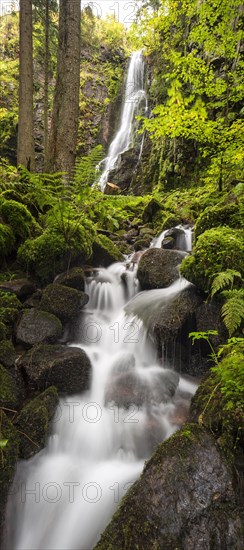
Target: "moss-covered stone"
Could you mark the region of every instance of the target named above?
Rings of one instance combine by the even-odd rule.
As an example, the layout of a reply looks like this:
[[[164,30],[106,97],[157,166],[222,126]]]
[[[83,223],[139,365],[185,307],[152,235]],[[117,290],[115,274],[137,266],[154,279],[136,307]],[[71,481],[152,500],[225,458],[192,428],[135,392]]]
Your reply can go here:
[[[0,489],[0,533],[3,526],[5,517],[5,511],[9,489],[14,476],[19,449],[19,440],[18,433],[16,429],[2,410],[0,410],[0,441],[5,442],[3,447],[1,444],[0,453]]]
[[[235,202],[236,203],[232,203],[224,205],[217,205],[206,209],[201,213],[196,222],[194,232],[196,238],[201,234],[210,229],[221,225],[226,225],[232,228],[239,228],[243,227],[243,217],[244,213],[241,205]]]
[[[21,302],[18,299],[14,294],[8,292],[4,292],[0,290],[0,323],[4,323],[6,327],[5,337],[11,337],[13,329],[14,324],[18,316],[20,310],[22,306]]]
[[[7,335],[7,328],[5,324],[1,321],[0,322],[0,341],[5,340]]]
[[[139,550],[157,549],[170,550],[174,549],[191,550],[207,548],[214,548],[214,550],[231,549],[241,550],[244,541],[241,527],[242,523],[237,506],[234,482],[231,469],[216,444],[214,437],[197,425],[188,424],[166,441],[158,446],[152,458],[147,462],[141,477],[128,492],[94,550]]]
[[[176,215],[174,214],[168,214],[168,215],[163,222],[161,227],[162,231],[167,230],[165,229],[170,229],[175,226],[180,224],[181,222],[180,218]]]
[[[155,200],[157,199],[152,198],[145,207],[142,214],[142,219],[143,223],[145,223],[152,222],[156,215],[160,212],[161,215],[162,206],[159,201]]]
[[[12,342],[9,340],[4,340],[0,341],[0,362],[4,367],[9,368],[14,367],[16,356],[15,349]]]
[[[123,261],[124,258],[122,254],[115,244],[107,236],[103,235],[98,235],[94,241],[93,246],[93,253],[92,264],[96,266],[102,266],[106,267],[115,262]]]
[[[143,238],[141,238],[137,239],[134,246],[134,250],[137,251],[144,250],[150,247],[151,238],[146,238],[146,236]]]
[[[19,394],[17,385],[14,376],[7,369],[0,365],[0,407],[11,409],[15,410],[18,406],[19,402]]]
[[[206,231],[200,235],[193,250],[193,255],[184,259],[180,267],[180,270],[184,277],[198,286],[205,291],[209,290],[214,277],[218,272],[233,268],[244,275],[244,247],[242,235],[239,231],[225,227],[217,227]]]
[[[84,276],[84,272],[82,268],[80,267],[74,267],[56,277],[54,283],[55,283],[67,286],[74,289],[83,291],[85,286]]]
[[[41,298],[40,305],[41,309],[50,313],[58,317],[61,321],[65,323],[73,320],[79,315],[83,307],[88,301],[88,296],[84,293],[75,289],[62,285],[53,283],[47,286],[44,291]]]
[[[27,459],[31,457],[34,454],[40,451],[45,445],[49,432],[49,423],[53,417],[58,403],[58,395],[55,387],[49,387],[48,389],[37,397],[31,400],[28,404],[24,406],[16,420],[15,425],[18,431],[19,439],[20,442],[19,453],[20,458]]]
[[[31,233],[36,225],[37,225],[35,220],[25,205],[21,203],[14,200],[6,200],[1,204],[0,211],[2,216],[4,220],[11,228],[16,239],[20,240],[24,240],[30,237]]]
[[[7,256],[11,253],[13,249],[15,244],[15,240],[13,232],[10,226],[0,223],[0,258],[3,258]]]
[[[0,283],[0,290],[4,292],[7,292],[15,294],[19,300],[24,300],[29,296],[33,294],[36,290],[36,288],[33,282],[27,279],[23,279],[15,278],[14,280],[8,281],[4,281]]]

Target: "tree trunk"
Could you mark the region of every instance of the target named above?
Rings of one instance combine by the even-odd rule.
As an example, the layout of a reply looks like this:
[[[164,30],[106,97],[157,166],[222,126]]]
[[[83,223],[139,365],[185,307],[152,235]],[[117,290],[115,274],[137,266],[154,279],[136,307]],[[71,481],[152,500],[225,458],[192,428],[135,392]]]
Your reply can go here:
[[[48,150],[48,106],[49,92],[48,94],[49,88],[49,59],[50,55],[49,48],[49,0],[45,0],[45,48],[44,71],[44,168],[46,169],[47,164]]]
[[[80,0],[60,0],[59,29],[59,40],[57,70],[57,77],[54,97],[53,112],[49,144],[49,149],[48,168],[52,171],[61,171],[67,173],[67,178],[71,178],[74,166],[77,141],[79,110],[80,66],[80,21],[81,13]]]
[[[32,33],[32,4],[31,0],[20,0],[20,58],[19,81],[19,113],[18,132],[17,155],[17,163],[23,165],[31,171],[35,170],[34,135],[33,108],[33,56]]]

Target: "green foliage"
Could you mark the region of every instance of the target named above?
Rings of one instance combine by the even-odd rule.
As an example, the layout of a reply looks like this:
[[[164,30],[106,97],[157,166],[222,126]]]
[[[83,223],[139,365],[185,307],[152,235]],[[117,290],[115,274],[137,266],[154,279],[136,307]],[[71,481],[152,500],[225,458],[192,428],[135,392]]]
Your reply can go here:
[[[222,272],[219,273],[214,279],[212,283],[211,290],[211,297],[212,297],[218,292],[222,290],[223,290],[223,288],[231,285],[232,288],[235,278],[235,277],[240,279],[242,275],[238,272],[232,269],[227,269],[226,271]]]
[[[222,295],[227,299],[222,308],[222,312],[223,320],[226,326],[229,333],[229,336],[233,335],[236,330],[240,327],[242,322],[244,319],[244,289],[232,289],[234,290],[223,291]]]
[[[243,203],[232,203],[221,205],[217,204],[216,206],[206,208],[200,215],[197,220],[194,231],[196,238],[202,233],[206,230],[221,225],[228,225],[229,227],[238,228],[243,227]]]
[[[244,395],[244,371],[243,367],[244,361],[244,356],[242,352],[237,349],[233,348],[231,353],[226,356],[218,365],[212,368],[212,370],[216,375],[220,383],[220,390],[225,400],[225,406],[228,411],[235,410],[236,413],[239,412],[241,420],[241,411],[243,411]]]
[[[14,247],[15,242],[15,238],[12,229],[7,225],[0,223],[0,257],[4,257],[11,253]]]
[[[26,206],[14,200],[4,200],[0,207],[0,212],[5,222],[11,226],[13,232],[15,237],[24,240],[30,236],[31,231],[35,225],[35,221],[33,217],[26,207]]]
[[[98,165],[104,157],[104,151],[102,146],[98,145],[91,150],[88,156],[77,157],[75,167],[74,180],[75,184],[82,185],[87,185],[91,186],[96,181],[97,175],[97,167]]]
[[[244,248],[242,236],[239,231],[226,227],[217,227],[206,231],[200,235],[194,247],[193,255],[184,259],[180,267],[180,270],[184,277],[198,286],[205,291],[209,291],[213,279],[218,272],[225,271],[235,266],[236,270],[243,276],[244,256]]]

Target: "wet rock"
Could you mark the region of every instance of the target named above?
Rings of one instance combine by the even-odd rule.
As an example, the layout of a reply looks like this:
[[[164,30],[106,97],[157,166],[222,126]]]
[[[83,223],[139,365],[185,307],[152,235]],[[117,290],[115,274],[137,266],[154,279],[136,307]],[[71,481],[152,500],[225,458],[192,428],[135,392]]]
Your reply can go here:
[[[60,393],[68,394],[72,394],[87,390],[90,386],[91,374],[91,364],[89,358],[83,350],[73,347],[67,347],[60,345],[47,345],[41,344],[35,346],[23,356],[19,359],[18,366],[22,371],[29,387],[33,389],[43,390],[49,386],[55,386]]]
[[[19,450],[19,437],[16,429],[3,411],[2,409],[0,413],[1,423],[1,441],[3,442],[1,446],[1,452],[0,485],[1,489],[0,494],[0,545],[1,543],[2,535],[5,519],[5,512],[8,494],[14,476]]]
[[[234,550],[242,550],[244,543],[241,518],[238,510],[231,468],[223,457],[213,437],[197,425],[188,424],[169,439],[158,446],[152,458],[147,462],[141,477],[128,492],[94,550],[105,550],[112,548],[127,550],[156,548],[167,550],[179,548],[183,550]]]
[[[144,253],[141,258],[139,263],[137,275],[141,286],[142,290],[146,290],[160,288],[164,288],[170,286],[179,277],[178,266],[181,262],[183,258],[182,253],[176,251],[151,248]]]
[[[42,291],[40,290],[38,290],[32,294],[24,303],[24,307],[29,308],[35,308],[39,307],[41,298],[42,296]]]
[[[144,227],[141,227],[139,233],[141,238],[150,238],[151,241],[154,238],[155,234],[154,230],[153,230],[146,226],[142,226]]]
[[[150,392],[147,384],[142,381],[136,374],[132,372],[122,373],[115,376],[110,381],[105,391],[105,404],[112,403],[116,404],[119,407],[128,408],[134,405],[138,407],[142,406],[146,402],[150,401]]]
[[[24,311],[18,324],[16,330],[16,338],[17,342],[22,344],[27,347],[30,347],[40,343],[54,343],[62,336],[62,325],[59,319],[54,315],[45,311],[34,309]]]
[[[54,283],[64,285],[77,290],[84,291],[85,284],[84,275],[83,269],[79,267],[73,267],[75,268],[71,268],[68,272],[65,272],[61,274],[56,277]]]
[[[171,237],[167,237],[165,238],[164,238],[161,244],[161,247],[165,249],[174,249],[175,247],[175,240]]]
[[[147,238],[144,238],[136,240],[134,247],[134,249],[136,252],[142,250],[144,250],[150,247],[151,238],[150,240],[150,238],[146,239]]]
[[[80,313],[80,312],[89,299],[89,297],[84,293],[75,289],[63,285],[57,284],[49,284],[45,289],[42,296],[40,304],[41,309],[50,313],[56,316],[64,323],[74,320]]]
[[[27,279],[19,279],[17,280],[8,281],[1,283],[0,284],[0,290],[4,291],[5,292],[10,292],[16,295],[20,300],[24,300],[25,299],[36,291],[36,287],[35,286],[32,282]]]
[[[130,187],[133,176],[134,171],[138,161],[138,155],[139,151],[135,147],[126,151],[120,155],[120,160],[117,167],[110,171],[109,175],[109,179],[112,183],[117,185],[120,189],[124,190]]]
[[[125,238],[127,242],[127,243],[131,244],[135,242],[135,240],[138,235],[138,230],[134,228],[133,228],[129,230],[125,236]]]
[[[23,459],[28,459],[44,447],[49,433],[49,423],[53,418],[58,402],[58,395],[55,387],[49,387],[48,389],[37,397],[31,400],[28,404],[24,406],[16,420],[15,425],[19,434],[19,456]]]

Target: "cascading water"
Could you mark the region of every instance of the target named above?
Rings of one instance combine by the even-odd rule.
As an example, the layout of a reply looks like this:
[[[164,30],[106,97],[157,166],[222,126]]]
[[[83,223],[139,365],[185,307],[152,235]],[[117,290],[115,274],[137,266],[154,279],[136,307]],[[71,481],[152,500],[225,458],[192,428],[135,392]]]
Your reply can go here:
[[[133,134],[133,123],[135,120],[135,116],[141,112],[142,106],[144,103],[146,111],[147,105],[146,93],[144,89],[144,63],[141,51],[137,51],[132,54],[129,66],[126,82],[124,101],[119,128],[109,148],[108,155],[102,163],[104,168],[98,183],[103,191],[108,181],[109,173],[116,165],[118,161],[119,155],[128,150],[132,144]]]
[[[187,252],[191,252],[192,250],[192,233],[193,229],[190,227],[187,228],[181,225],[177,225],[173,230],[179,230],[178,234],[176,238],[176,248],[180,249],[183,251]],[[157,248],[161,248],[162,243],[165,238],[169,234],[171,230],[167,229],[166,229],[155,239],[152,242],[151,246]]]
[[[53,426],[53,432],[45,449],[28,461],[20,461],[8,505],[9,530],[7,550],[89,550],[93,548],[121,498],[142,471],[144,460],[150,456],[156,444],[168,437],[179,427],[181,410],[190,399],[196,388],[196,384],[180,376],[167,364],[162,365],[157,361],[155,345],[147,336],[147,331],[143,322],[143,316],[157,305],[165,305],[190,283],[181,278],[169,288],[138,293],[138,284],[133,266],[127,262],[114,264],[107,269],[101,269],[86,280],[86,289],[90,299],[83,316],[78,341],[74,345],[83,348],[90,357],[92,365],[92,382],[90,392],[61,400]]]

